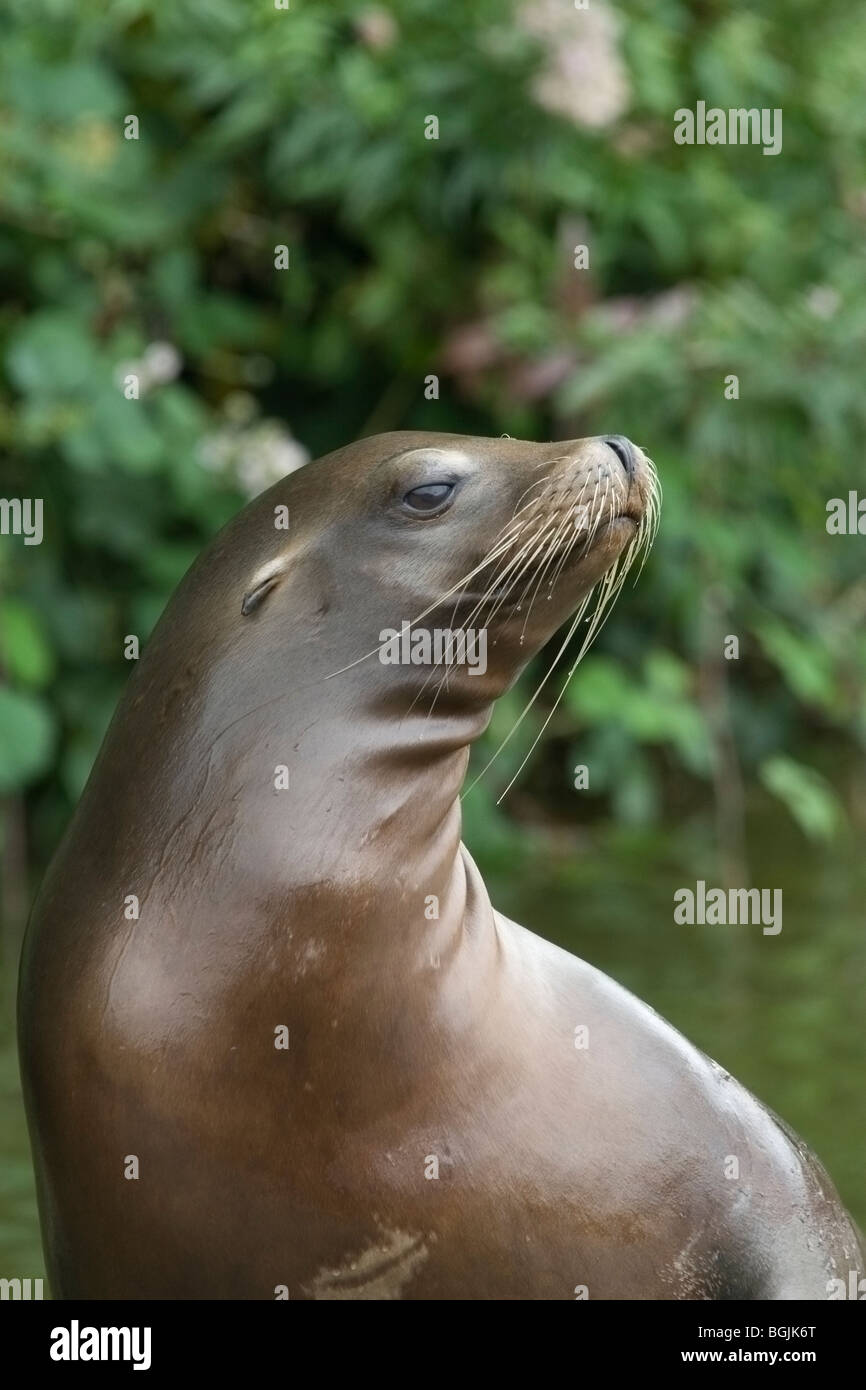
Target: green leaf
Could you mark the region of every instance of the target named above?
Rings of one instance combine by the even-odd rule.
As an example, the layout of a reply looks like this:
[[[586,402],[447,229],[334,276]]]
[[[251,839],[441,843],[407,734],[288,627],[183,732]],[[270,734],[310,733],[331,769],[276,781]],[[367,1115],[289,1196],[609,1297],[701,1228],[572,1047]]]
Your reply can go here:
[[[835,702],[835,682],[833,676],[831,659],[824,647],[798,633],[777,619],[767,619],[756,626],[756,633],[770,659],[778,666],[790,687],[799,698],[832,709]]]
[[[96,356],[90,343],[85,324],[74,314],[62,311],[47,310],[34,314],[12,337],[6,356],[7,367],[12,382],[26,393],[50,397],[70,394],[80,390],[96,371]]]
[[[36,697],[0,686],[0,793],[10,793],[37,779],[49,767],[54,745],[54,727],[52,717],[46,705]]]
[[[597,723],[623,716],[630,701],[631,691],[627,674],[617,662],[611,658],[599,655],[592,658],[578,669],[567,691],[566,699],[571,709],[590,723]]]
[[[12,679],[25,685],[40,687],[48,683],[54,672],[54,656],[37,616],[26,603],[7,598],[0,603],[0,663]]]
[[[824,841],[830,840],[839,828],[844,818],[842,806],[829,784],[817,771],[786,756],[781,755],[765,760],[760,766],[759,773],[761,780],[768,790],[781,800],[804,833],[813,840]]]

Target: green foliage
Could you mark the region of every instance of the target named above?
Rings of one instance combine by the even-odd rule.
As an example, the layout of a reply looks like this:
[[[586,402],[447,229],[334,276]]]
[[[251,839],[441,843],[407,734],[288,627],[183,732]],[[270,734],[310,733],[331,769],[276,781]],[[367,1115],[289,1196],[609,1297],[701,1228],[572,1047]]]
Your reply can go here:
[[[760,768],[761,779],[768,788],[783,801],[806,835],[815,840],[830,840],[837,829],[841,816],[841,810],[838,799],[824,778],[811,769],[790,758],[779,756],[767,760]]]
[[[554,677],[464,805],[469,844],[483,859],[496,904],[563,941],[648,998],[805,1131],[863,1215],[857,1107],[862,1095],[862,1034],[849,1025],[863,988],[862,871],[844,840],[844,818],[862,816],[866,702],[864,538],[826,535],[826,501],[866,487],[865,10],[846,0],[769,0],[750,6],[679,0],[629,0],[612,43],[597,32],[604,0],[581,12],[560,0],[561,37],[545,40],[530,15],[541,0],[389,0],[292,0],[290,11],[248,0],[3,0],[0,17],[0,497],[43,497],[46,539],[38,547],[0,536],[0,798],[4,902],[27,901],[80,793],[128,672],[123,637],[146,637],[190,559],[251,494],[298,460],[291,435],[314,457],[363,434],[402,427],[557,440],[616,430],[635,438],[656,461],[666,493],[659,541],[636,587],[628,588],[506,802],[495,800],[523,762],[560,688]],[[758,953],[745,938],[670,935],[671,894],[688,877],[708,877],[707,845],[723,780],[744,783],[752,861],[786,893],[785,935]],[[40,1256],[13,1050],[0,1013],[0,1128],[10,1143],[0,1182],[1,1273],[38,1273]],[[673,144],[673,112],[700,99],[711,105],[783,108],[783,151]],[[517,721],[550,651],[497,707],[479,770]],[[595,25],[587,75],[556,80],[555,63],[586,41]],[[573,269],[574,245],[590,246],[590,270]],[[572,790],[576,765],[590,766],[589,790]],[[440,376],[440,400],[423,398],[428,373]],[[540,98],[546,69],[562,109]],[[427,115],[439,116],[440,140],[423,139]],[[290,248],[290,271],[274,269],[277,245]],[[130,372],[142,382],[139,401],[123,394]],[[725,400],[724,378],[739,377],[739,400]],[[721,657],[727,636],[740,639],[737,660]],[[123,138],[127,116],[138,117],[139,139]]]
[[[50,759],[53,728],[51,715],[42,702],[33,696],[0,687],[0,792],[6,793],[33,780],[46,769]]]
[[[312,456],[372,430],[409,427],[562,439],[614,429],[633,436],[656,458],[667,496],[657,550],[582,669],[521,782],[531,796],[554,803],[574,761],[592,761],[591,813],[630,823],[660,821],[708,795],[719,725],[708,694],[713,663],[747,784],[773,794],[808,834],[828,834],[841,823],[809,769],[862,750],[865,737],[862,540],[825,534],[825,503],[861,481],[866,428],[863,213],[866,143],[861,71],[866,18],[845,0],[779,0],[759,13],[669,0],[637,0],[593,61],[593,92],[624,82],[619,108],[597,125],[573,109],[574,82],[561,91],[562,111],[540,96],[539,77],[593,20],[563,5],[562,38],[545,40],[527,5],[398,0],[387,11],[344,0],[275,7],[232,0],[8,0],[0,49],[0,277],[0,440],[3,494],[44,496],[47,539],[37,549],[3,538],[0,581],[18,596],[0,611],[0,665],[6,682],[3,787],[26,789],[42,860],[85,777],[126,672],[121,639],[129,631],[145,636],[196,549],[288,458],[287,428]],[[757,147],[681,147],[672,142],[673,111],[695,102],[784,108],[783,153],[766,158]],[[544,696],[491,774],[495,791],[519,765],[549,704]],[[495,838],[493,796],[469,800],[470,825]],[[740,637],[739,661],[716,662],[725,634]],[[590,271],[572,269],[573,245],[590,245]],[[441,400],[423,399],[426,373],[441,375]],[[141,400],[124,397],[129,371],[142,377]],[[291,270],[274,269],[275,246],[289,246]],[[439,116],[440,140],[424,140],[424,118]],[[724,399],[726,375],[740,378],[739,400]],[[138,117],[139,139],[124,139],[127,116]]]

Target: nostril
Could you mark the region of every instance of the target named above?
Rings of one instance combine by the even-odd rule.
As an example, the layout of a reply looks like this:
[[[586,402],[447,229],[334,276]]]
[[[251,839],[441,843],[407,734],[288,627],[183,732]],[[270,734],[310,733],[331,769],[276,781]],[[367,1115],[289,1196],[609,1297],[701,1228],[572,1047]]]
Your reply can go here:
[[[634,450],[629,440],[623,436],[604,436],[604,442],[617,456],[627,475],[631,477],[634,470]]]

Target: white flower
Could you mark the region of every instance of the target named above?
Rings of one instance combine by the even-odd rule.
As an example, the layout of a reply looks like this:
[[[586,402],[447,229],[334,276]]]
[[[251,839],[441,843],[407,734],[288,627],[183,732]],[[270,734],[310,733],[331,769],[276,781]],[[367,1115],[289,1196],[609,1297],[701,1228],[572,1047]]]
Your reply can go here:
[[[618,17],[599,0],[594,0],[589,9],[579,11],[566,6],[562,0],[531,0],[517,11],[518,24],[541,40],[546,56],[533,84],[533,94],[539,105],[552,112],[565,116],[576,124],[592,128],[603,128],[618,119],[629,106],[630,92],[627,70],[619,52],[617,41],[620,24]]]
[[[295,471],[308,461],[309,453],[277,420],[267,420],[251,423],[245,411],[240,422],[236,416],[227,426],[205,437],[199,445],[199,461],[205,469],[223,474],[238,485],[248,498],[254,497],[287,475]]]
[[[206,470],[217,472],[225,471],[228,467],[232,456],[234,445],[232,438],[227,432],[219,432],[203,438],[200,442],[198,452],[199,462]]]
[[[825,285],[815,285],[809,291],[806,298],[807,306],[815,316],[824,319],[829,319],[835,315],[841,303],[841,298],[839,294],[833,287]]]
[[[164,384],[177,378],[182,368],[182,358],[176,347],[171,343],[159,341],[148,344],[143,356],[142,369],[149,385]]]
[[[263,421],[258,427],[245,433],[235,465],[235,472],[242,489],[248,497],[254,497],[288,474],[303,466],[309,459],[309,452],[276,421]]]
[[[120,387],[124,387],[126,376],[133,375],[138,379],[139,395],[143,396],[155,386],[162,385],[176,379],[182,368],[182,358],[177,349],[169,342],[153,342],[146,347],[140,359],[120,364],[115,370],[115,380]]]

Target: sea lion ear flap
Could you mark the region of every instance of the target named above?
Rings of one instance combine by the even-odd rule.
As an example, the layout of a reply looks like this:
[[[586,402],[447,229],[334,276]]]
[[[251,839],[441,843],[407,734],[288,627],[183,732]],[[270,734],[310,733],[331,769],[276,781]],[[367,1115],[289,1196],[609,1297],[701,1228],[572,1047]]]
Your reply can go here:
[[[259,576],[243,596],[241,607],[241,616],[248,616],[259,608],[271,590],[278,585],[285,569],[285,565],[281,564],[277,566],[272,566],[264,573]]]

